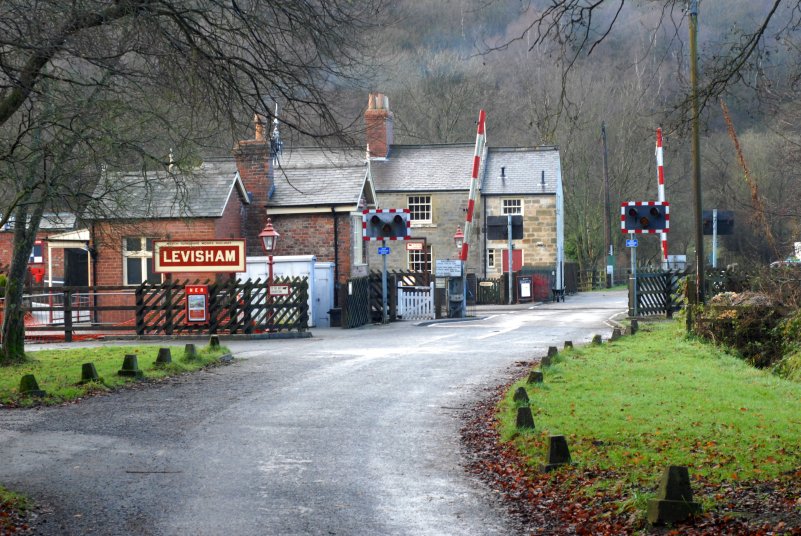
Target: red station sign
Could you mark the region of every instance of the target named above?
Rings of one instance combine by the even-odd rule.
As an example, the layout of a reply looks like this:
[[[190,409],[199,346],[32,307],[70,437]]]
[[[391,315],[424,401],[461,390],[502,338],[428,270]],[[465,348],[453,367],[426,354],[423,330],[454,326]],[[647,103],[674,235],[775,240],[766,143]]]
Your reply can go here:
[[[245,240],[236,240],[220,241],[214,240],[212,241],[154,241],[154,272],[159,273],[205,272],[220,272],[229,273],[245,271]]]

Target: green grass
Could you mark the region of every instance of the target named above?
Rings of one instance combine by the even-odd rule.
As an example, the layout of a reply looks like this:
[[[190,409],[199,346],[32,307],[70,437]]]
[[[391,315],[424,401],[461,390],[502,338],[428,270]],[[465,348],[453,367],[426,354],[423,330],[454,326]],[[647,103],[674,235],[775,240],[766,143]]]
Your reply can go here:
[[[712,483],[743,480],[766,480],[801,467],[801,385],[753,368],[742,361],[710,345],[684,337],[680,321],[641,325],[639,334],[597,347],[587,347],[560,353],[554,365],[545,369],[545,383],[539,386],[527,385],[522,381],[514,385],[500,405],[500,430],[503,441],[513,441],[535,464],[542,463],[547,435],[566,435],[573,460],[581,466],[610,472],[623,478],[633,489],[654,488],[666,465],[687,465],[692,475],[699,476]],[[522,384],[528,389],[536,426],[536,431],[518,433],[514,426],[515,406],[511,393]]]
[[[12,366],[0,367],[0,404],[15,406],[28,406],[36,404],[57,404],[82,397],[94,391],[118,388],[136,380],[118,376],[117,371],[121,368],[124,354],[137,354],[139,368],[147,379],[157,379],[199,369],[217,361],[220,356],[228,352],[227,348],[221,347],[212,351],[209,347],[198,347],[198,358],[185,361],[183,345],[140,345],[136,346],[107,346],[62,350],[44,350],[28,353],[26,362]],[[26,374],[34,374],[40,389],[48,394],[43,398],[23,396],[18,393],[20,378]],[[94,363],[101,381],[80,385],[82,363]],[[172,364],[158,368],[153,364],[161,346],[170,346],[172,355]]]

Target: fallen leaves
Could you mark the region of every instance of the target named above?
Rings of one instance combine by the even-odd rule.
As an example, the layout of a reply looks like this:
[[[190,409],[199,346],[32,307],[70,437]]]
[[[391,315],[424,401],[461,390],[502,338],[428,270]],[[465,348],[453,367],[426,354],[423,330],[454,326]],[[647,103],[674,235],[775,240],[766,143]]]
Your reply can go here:
[[[496,406],[511,384],[507,384],[489,391],[488,396],[465,415],[466,423],[461,431],[468,471],[477,475],[502,496],[512,514],[522,521],[531,534],[617,535],[634,533],[706,536],[723,534],[736,535],[801,535],[801,473],[794,471],[770,481],[741,481],[735,472],[725,484],[712,482],[697,474],[693,476],[693,489],[696,499],[712,505],[710,510],[687,523],[671,529],[656,529],[647,526],[644,519],[645,496],[655,490],[657,481],[651,490],[641,490],[639,499],[630,496],[631,488],[624,485],[607,486],[608,482],[626,482],[625,476],[610,470],[577,466],[564,468],[553,473],[543,474],[535,470],[538,460],[525,459],[510,443],[502,443],[496,427]],[[693,447],[715,450],[718,444],[713,440]]]

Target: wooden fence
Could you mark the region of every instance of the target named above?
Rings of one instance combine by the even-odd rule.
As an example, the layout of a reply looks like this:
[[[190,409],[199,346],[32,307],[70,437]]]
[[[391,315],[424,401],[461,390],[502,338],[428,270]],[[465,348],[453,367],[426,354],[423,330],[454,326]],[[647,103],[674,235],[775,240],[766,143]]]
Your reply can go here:
[[[637,273],[637,316],[665,315],[668,319],[672,317],[673,312],[677,311],[680,307],[676,297],[680,280],[688,274],[684,271],[658,271]],[[630,286],[630,305],[629,316],[633,316],[634,312],[631,307],[632,301],[631,296],[633,290]]]
[[[186,282],[169,281],[155,284],[144,283],[138,287],[114,286],[77,287],[63,286],[31,290],[25,297],[23,305],[27,338],[53,337],[62,333],[65,341],[71,342],[75,335],[124,334],[146,335],[221,334],[291,331],[306,331],[308,323],[308,281],[304,278],[276,278],[272,284],[288,287],[288,295],[269,296],[267,280],[229,280],[222,282],[188,283],[208,285],[208,297],[206,319],[202,322],[188,322],[186,316]],[[0,301],[0,317],[4,302]]]
[[[367,276],[348,280],[347,284],[340,287],[340,298],[339,302],[342,308],[341,317],[341,326],[344,328],[355,328],[366,324],[371,321],[370,308],[370,278]]]

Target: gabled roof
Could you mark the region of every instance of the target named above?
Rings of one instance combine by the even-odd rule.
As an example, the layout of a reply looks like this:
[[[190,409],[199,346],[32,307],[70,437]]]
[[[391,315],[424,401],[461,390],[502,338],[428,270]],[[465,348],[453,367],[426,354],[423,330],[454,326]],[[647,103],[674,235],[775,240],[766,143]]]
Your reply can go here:
[[[109,173],[100,180],[94,192],[95,201],[86,209],[85,218],[90,220],[164,218],[220,217],[233,195],[238,195],[245,204],[249,203],[247,193],[238,174],[234,159],[209,160],[191,171],[170,174],[166,172]]]
[[[371,170],[377,192],[438,191],[469,190],[475,150],[474,144],[446,144],[442,145],[393,145],[387,159],[371,159]]]
[[[481,189],[482,195],[518,195],[555,194],[557,187],[557,176],[560,166],[558,148],[551,146],[528,148],[488,148],[487,161]]]
[[[369,183],[369,171],[364,150],[320,148],[308,147],[302,148],[284,149],[273,169],[274,193],[267,205],[268,209],[310,206],[358,205],[366,186],[372,193],[372,187]]]
[[[76,220],[76,215],[71,212],[45,212],[42,217],[39,227],[39,231],[63,231],[75,228]],[[15,217],[11,216],[6,224],[0,230],[10,230],[14,228],[15,221]]]

